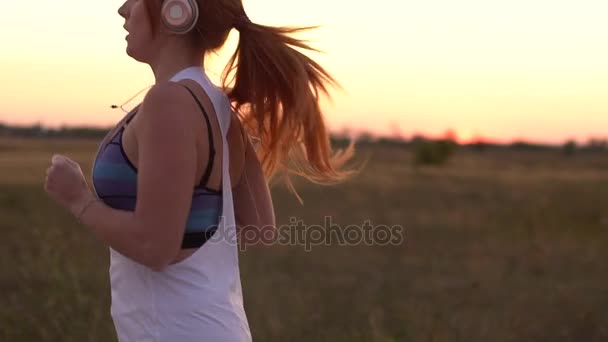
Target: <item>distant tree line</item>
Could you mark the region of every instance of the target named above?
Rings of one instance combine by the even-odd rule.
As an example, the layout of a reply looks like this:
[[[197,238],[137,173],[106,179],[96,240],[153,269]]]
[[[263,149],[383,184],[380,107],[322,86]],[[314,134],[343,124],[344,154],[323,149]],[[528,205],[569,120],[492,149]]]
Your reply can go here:
[[[493,143],[479,139],[479,140],[464,144],[457,142],[453,133],[449,129],[444,136],[439,138],[431,138],[420,135],[415,135],[408,140],[400,137],[375,137],[370,133],[363,133],[354,138],[358,147],[377,147],[381,146],[388,147],[407,148],[413,152],[413,161],[415,165],[445,165],[458,149],[469,150],[481,153],[489,151],[502,150],[529,151],[561,151],[566,155],[571,155],[581,152],[604,152],[608,153],[608,139],[590,138],[586,144],[579,145],[573,140],[569,140],[561,145],[540,144],[519,140],[514,141],[508,144],[503,144]],[[331,142],[339,147],[347,146],[350,138],[345,134],[334,134]]]
[[[608,139],[604,138],[590,138],[585,145],[580,146],[573,140],[569,140],[562,145],[562,151],[567,155],[574,155],[577,151],[586,152],[604,152],[608,151]]]
[[[530,143],[525,141],[515,141],[509,144],[496,144],[481,140],[465,144],[459,144],[455,139],[453,132],[448,130],[444,136],[439,138],[431,138],[420,135],[415,135],[409,139],[398,137],[375,137],[370,133],[362,133],[355,137],[356,143],[358,147],[375,146],[395,147],[397,148],[406,147],[414,149],[416,162],[427,164],[444,164],[457,149],[469,149],[480,152],[498,149],[507,149],[527,151],[561,149],[565,155],[574,155],[577,151],[598,152],[608,151],[608,138],[590,138],[586,144],[580,145],[573,140],[568,140],[562,146]],[[72,127],[64,126],[57,128],[47,128],[40,124],[17,126],[0,123],[0,137],[54,138],[103,138],[110,128],[92,127]],[[347,145],[352,138],[348,133],[339,134],[335,133],[330,136],[332,144],[339,147]]]
[[[0,123],[0,136],[9,137],[41,138],[51,138],[55,137],[60,138],[103,138],[110,128],[90,127],[71,127],[63,126],[59,128],[48,128],[38,124],[26,126],[13,126]]]

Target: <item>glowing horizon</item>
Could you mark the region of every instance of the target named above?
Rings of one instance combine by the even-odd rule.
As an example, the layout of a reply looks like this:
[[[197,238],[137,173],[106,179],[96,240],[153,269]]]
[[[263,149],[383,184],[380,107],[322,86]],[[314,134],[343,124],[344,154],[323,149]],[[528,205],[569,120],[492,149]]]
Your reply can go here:
[[[323,103],[328,125],[336,132],[348,127],[355,131],[367,130],[379,135],[400,135],[407,137],[417,134],[439,136],[451,128],[462,142],[478,136],[498,141],[524,140],[534,142],[560,143],[570,139],[585,143],[590,137],[608,137],[608,27],[604,19],[608,3],[600,0],[564,1],[537,0],[533,3],[524,0],[500,1],[465,0],[458,2],[439,0],[412,3],[394,0],[379,0],[373,4],[312,0],[305,3],[289,3],[276,0],[248,1],[244,4],[252,21],[270,25],[322,26],[301,36],[326,53],[309,54],[335,75],[346,91],[333,91],[333,104]],[[76,125],[111,126],[123,115],[110,109],[110,104],[119,104],[154,81],[149,66],[133,61],[125,52],[123,21],[116,12],[122,1],[87,2],[71,0],[59,0],[54,2],[13,2],[0,15],[0,30],[17,33],[0,38],[4,50],[0,57],[0,72],[4,80],[0,88],[0,122],[11,124]],[[211,79],[217,81],[238,35],[234,31],[227,45],[220,55],[207,61],[207,70]],[[18,17],[13,13],[27,13]]]

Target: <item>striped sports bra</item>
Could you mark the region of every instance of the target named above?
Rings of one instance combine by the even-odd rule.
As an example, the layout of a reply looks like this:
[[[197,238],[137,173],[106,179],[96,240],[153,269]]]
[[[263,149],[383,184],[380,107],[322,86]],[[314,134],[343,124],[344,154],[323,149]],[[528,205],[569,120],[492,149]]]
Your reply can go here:
[[[122,138],[125,127],[134,117],[137,113],[139,106],[132,115],[117,131],[107,144],[101,148],[95,159],[92,174],[93,185],[98,197],[106,204],[115,209],[135,211],[137,192],[137,169],[128,158],[123,147]],[[222,211],[222,192],[208,188],[207,184],[212,170],[215,153],[212,130],[208,114],[196,96],[189,88],[182,84],[194,98],[203,113],[207,126],[209,142],[209,160],[200,183],[193,189],[192,202],[182,242],[181,249],[201,247],[213,234],[217,229]]]

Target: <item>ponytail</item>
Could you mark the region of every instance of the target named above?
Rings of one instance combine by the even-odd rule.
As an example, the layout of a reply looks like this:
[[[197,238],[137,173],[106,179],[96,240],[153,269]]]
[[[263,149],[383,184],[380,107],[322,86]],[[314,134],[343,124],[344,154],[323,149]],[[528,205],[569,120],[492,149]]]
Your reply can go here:
[[[333,184],[345,180],[355,171],[341,169],[354,153],[354,146],[352,141],[345,150],[333,151],[318,100],[321,93],[329,98],[328,86],[340,87],[337,81],[320,65],[293,47],[316,51],[304,42],[289,35],[316,27],[295,28],[263,26],[246,20],[240,20],[237,28],[240,33],[239,43],[235,52],[230,59],[222,76],[223,86],[228,96],[248,133],[259,138],[260,144],[258,155],[266,176],[270,178],[280,172],[287,184],[288,188],[298,196],[288,176],[297,175],[319,184]],[[234,82],[233,88],[227,86]]]

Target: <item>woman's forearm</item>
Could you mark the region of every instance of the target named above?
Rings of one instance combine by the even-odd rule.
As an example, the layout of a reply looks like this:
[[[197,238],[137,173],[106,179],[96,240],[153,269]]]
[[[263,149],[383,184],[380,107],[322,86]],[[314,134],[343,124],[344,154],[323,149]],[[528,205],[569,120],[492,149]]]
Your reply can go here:
[[[261,165],[255,153],[254,147],[249,139],[247,139],[245,159],[242,175],[240,181],[233,189],[233,193],[235,209],[235,216],[239,240],[242,246],[266,246],[271,245],[275,242],[277,235],[275,217],[271,196]]]

